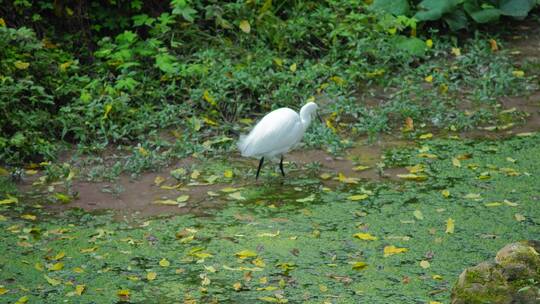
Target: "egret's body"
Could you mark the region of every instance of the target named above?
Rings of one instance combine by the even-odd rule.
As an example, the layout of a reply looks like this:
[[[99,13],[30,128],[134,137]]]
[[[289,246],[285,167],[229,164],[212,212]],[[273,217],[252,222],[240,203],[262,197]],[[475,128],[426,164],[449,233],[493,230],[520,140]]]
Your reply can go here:
[[[257,179],[265,157],[266,158],[274,159],[281,157],[280,166],[281,171],[284,176],[283,165],[283,154],[289,151],[300,142],[303,137],[304,133],[310,124],[317,107],[315,103],[309,102],[300,109],[300,114],[288,108],[282,108],[275,110],[264,116],[262,120],[258,123],[248,135],[241,136],[237,145],[243,157],[255,157],[260,158],[259,167],[257,171]]]

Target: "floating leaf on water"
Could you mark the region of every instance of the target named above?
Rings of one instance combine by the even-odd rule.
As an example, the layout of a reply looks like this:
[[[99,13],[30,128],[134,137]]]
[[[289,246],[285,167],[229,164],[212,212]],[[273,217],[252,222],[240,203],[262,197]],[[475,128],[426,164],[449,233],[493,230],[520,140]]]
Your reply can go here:
[[[223,189],[219,190],[225,193],[228,193],[235,192],[239,190],[240,190],[240,188],[226,187],[225,188],[221,188]]]
[[[327,173],[323,173],[319,175],[320,178],[324,180],[327,180],[331,178],[332,176],[331,174]]]
[[[304,203],[305,202],[311,202],[315,200],[316,196],[315,194],[312,194],[304,198],[298,199],[296,199],[296,202]]]
[[[423,220],[424,218],[422,212],[419,210],[415,210],[413,213],[414,217],[419,220]]]
[[[368,198],[368,195],[366,194],[356,194],[358,195],[353,195],[346,198],[349,200],[354,201],[358,201],[363,200]]]
[[[431,133],[425,133],[427,134],[423,134],[419,136],[419,139],[429,139],[433,137],[433,134]]]
[[[517,221],[520,222],[525,221],[526,219],[524,215],[518,213],[517,212],[514,216]]]
[[[251,258],[252,257],[256,257],[257,255],[257,253],[253,251],[249,250],[242,250],[242,251],[235,253],[235,257],[236,256],[241,259]]]
[[[532,136],[537,133],[533,132],[524,132],[522,133],[517,133],[516,136],[521,137],[527,137]]]
[[[363,270],[367,268],[368,264],[364,262],[360,261],[359,261],[352,263],[352,269],[355,270]]]
[[[419,181],[423,181],[427,180],[428,177],[424,175],[420,175],[414,174],[408,173],[410,174],[397,174],[396,176],[399,178],[407,180]]]
[[[46,275],[44,275],[44,277],[49,284],[53,286],[56,286],[62,283],[60,280],[52,278]]]
[[[363,240],[374,241],[372,240],[377,240],[377,237],[374,236],[368,233],[357,233],[352,236],[354,237]]]
[[[153,201],[153,204],[166,205],[174,205],[174,206],[178,205],[178,202],[174,200],[168,199],[166,200],[157,200]]]
[[[75,294],[79,296],[81,296],[85,289],[85,285],[79,284],[81,285],[76,285],[75,290]]]
[[[179,188],[183,185],[180,183],[179,183],[175,185],[164,185],[160,186],[160,189],[167,190],[174,190]]]
[[[446,189],[444,190],[442,190],[441,193],[443,197],[448,198],[450,195],[450,191]]]
[[[232,199],[242,201],[247,199],[241,195],[243,194],[239,191],[237,192],[231,193],[227,196]]]
[[[63,263],[59,262],[57,263],[56,263],[50,266],[48,269],[52,271],[58,271],[63,269],[64,265]]]
[[[426,260],[422,260],[419,264],[421,268],[426,269],[430,267],[430,262]]]
[[[239,28],[245,33],[249,34],[251,30],[251,28],[250,24],[248,20],[241,20],[239,24]]]
[[[166,267],[170,266],[170,262],[167,259],[163,258],[159,261],[159,265],[162,267]]]
[[[410,172],[408,173],[414,174],[419,173],[424,171],[425,169],[423,164],[416,164],[416,165],[408,167],[405,168]]]
[[[165,180],[166,179],[160,176],[156,176],[154,180],[154,184],[157,186],[160,186]]]
[[[237,282],[232,285],[234,290],[236,291],[240,291],[242,288],[242,284],[239,282]]]
[[[148,281],[152,281],[156,279],[157,275],[157,273],[155,272],[148,272],[146,277]]]
[[[24,214],[20,217],[23,219],[34,221],[38,218],[34,215],[28,214]]]
[[[186,169],[182,168],[178,168],[176,169],[171,171],[170,174],[170,175],[176,179],[181,179],[186,176],[187,172]]]
[[[407,252],[409,250],[406,248],[401,248],[391,245],[387,246],[385,246],[383,250],[384,256],[385,257],[387,257],[393,255]]]
[[[336,179],[341,182],[343,183],[352,184],[358,184],[359,179],[357,178],[350,177],[346,177],[344,174],[340,173],[339,173],[337,178]]]
[[[357,166],[356,166],[352,169],[355,171],[362,171],[366,170],[370,168],[369,166],[359,165]]]
[[[446,224],[446,228],[445,233],[452,234],[454,233],[455,227],[455,223],[453,219],[452,218],[448,218]]]
[[[511,207],[515,207],[519,205],[520,204],[509,201],[505,199],[503,202],[507,205]]]
[[[0,200],[0,205],[4,205],[9,204],[18,203],[18,199],[15,197],[8,194],[7,195],[7,199]]]
[[[189,195],[181,195],[177,197],[176,200],[177,203],[180,203],[188,201],[190,197]]]
[[[260,237],[275,237],[279,235],[280,233],[279,229],[276,233],[261,233],[256,236]]]

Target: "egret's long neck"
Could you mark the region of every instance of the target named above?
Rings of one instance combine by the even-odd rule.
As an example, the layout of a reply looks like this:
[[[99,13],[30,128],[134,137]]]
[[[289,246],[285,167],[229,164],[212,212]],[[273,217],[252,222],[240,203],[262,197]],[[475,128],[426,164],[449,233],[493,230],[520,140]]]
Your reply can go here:
[[[310,111],[305,107],[303,107],[300,111],[300,116],[304,131],[307,129],[310,124],[312,119],[311,116],[311,111]]]

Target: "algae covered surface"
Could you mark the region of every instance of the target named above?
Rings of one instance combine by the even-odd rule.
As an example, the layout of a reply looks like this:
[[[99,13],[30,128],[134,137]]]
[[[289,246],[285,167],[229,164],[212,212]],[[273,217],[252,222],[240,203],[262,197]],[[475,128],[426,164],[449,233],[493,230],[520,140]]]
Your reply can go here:
[[[303,176],[283,179],[266,175],[262,183],[247,182],[241,188],[225,185],[211,193],[216,201],[226,201],[225,206],[204,217],[186,215],[118,220],[110,213],[88,213],[79,210],[52,212],[40,200],[11,197],[0,202],[0,269],[0,303],[198,303],[449,303],[452,286],[463,269],[493,257],[496,251],[508,243],[540,236],[540,161],[540,135],[523,134],[509,139],[497,141],[478,141],[448,138],[421,140],[415,145],[386,151],[383,161],[387,167],[407,167],[409,171],[397,180],[380,181],[349,178],[338,173],[323,175],[306,169]]]

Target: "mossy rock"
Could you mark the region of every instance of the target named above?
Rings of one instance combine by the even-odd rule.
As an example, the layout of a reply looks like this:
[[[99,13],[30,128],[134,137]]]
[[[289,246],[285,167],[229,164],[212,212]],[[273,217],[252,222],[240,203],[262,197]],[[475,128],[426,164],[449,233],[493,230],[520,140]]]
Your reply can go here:
[[[494,303],[503,304],[519,303],[522,304],[540,304],[540,242],[536,241],[524,241],[509,244],[504,247],[498,252],[494,261],[487,261],[466,269],[462,272],[452,291],[452,304],[458,304]]]

